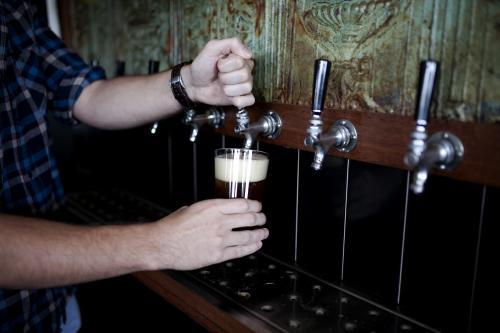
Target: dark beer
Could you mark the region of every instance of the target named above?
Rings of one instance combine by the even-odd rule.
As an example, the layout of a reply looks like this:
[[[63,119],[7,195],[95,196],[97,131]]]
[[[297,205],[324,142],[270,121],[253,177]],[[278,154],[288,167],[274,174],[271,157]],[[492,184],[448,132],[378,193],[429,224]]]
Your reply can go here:
[[[219,198],[244,198],[257,200],[262,202],[269,160],[267,153],[246,149],[226,148],[228,149],[220,149],[216,150],[215,163],[215,195]]]
[[[265,184],[265,180],[257,182],[227,182],[216,179],[215,182],[215,194],[216,198],[246,198],[256,200],[262,202],[264,193]]]

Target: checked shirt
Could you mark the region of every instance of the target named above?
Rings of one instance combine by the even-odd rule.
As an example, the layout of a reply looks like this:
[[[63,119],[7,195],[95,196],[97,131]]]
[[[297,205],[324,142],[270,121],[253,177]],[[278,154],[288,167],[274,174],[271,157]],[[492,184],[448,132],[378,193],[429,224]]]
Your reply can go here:
[[[56,165],[51,149],[50,138],[47,128],[47,112],[53,112],[56,117],[70,123],[75,121],[72,117],[72,108],[83,89],[92,82],[104,78],[104,72],[99,68],[91,68],[75,53],[69,50],[59,38],[47,27],[45,19],[30,1],[0,0],[0,212],[11,213],[19,213],[36,216],[52,212],[62,204],[64,195]],[[0,333],[9,332],[57,332],[64,315],[65,299],[71,289],[67,288],[53,288],[34,290],[12,290],[0,289]]]

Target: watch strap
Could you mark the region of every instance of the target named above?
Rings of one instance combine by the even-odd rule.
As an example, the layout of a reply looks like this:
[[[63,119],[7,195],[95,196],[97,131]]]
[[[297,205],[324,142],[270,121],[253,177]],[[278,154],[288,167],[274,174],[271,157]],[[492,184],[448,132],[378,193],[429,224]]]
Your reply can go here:
[[[184,107],[188,109],[192,109],[196,107],[197,103],[193,102],[189,97],[185,89],[184,83],[183,83],[181,75],[181,71],[182,67],[186,65],[191,63],[193,61],[187,61],[189,62],[184,62],[177,65],[172,68],[171,75],[170,83],[172,92],[177,101]]]

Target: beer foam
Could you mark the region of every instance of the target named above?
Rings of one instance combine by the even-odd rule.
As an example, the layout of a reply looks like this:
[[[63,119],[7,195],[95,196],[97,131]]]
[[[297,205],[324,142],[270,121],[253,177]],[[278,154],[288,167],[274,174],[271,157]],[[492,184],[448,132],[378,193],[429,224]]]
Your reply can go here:
[[[247,160],[236,157],[231,154],[226,154],[215,157],[215,178],[225,182],[257,182],[266,179],[267,172],[269,161],[267,157],[260,154],[252,154],[251,160]]]

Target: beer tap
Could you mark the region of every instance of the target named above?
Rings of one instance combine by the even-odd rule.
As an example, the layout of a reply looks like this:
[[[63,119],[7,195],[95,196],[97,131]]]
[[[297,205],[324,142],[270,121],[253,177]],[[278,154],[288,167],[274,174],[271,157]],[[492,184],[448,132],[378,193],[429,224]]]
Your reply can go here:
[[[150,74],[158,73],[159,69],[159,61],[151,60],[149,60],[148,67],[148,74],[152,75]],[[151,127],[150,130],[150,132],[153,136],[157,132],[159,124],[157,120]]]
[[[269,111],[262,115],[257,122],[250,123],[247,111],[243,107],[236,112],[236,119],[237,125],[234,130],[236,134],[240,134],[245,135],[244,148],[249,149],[253,146],[254,141],[259,134],[271,139],[276,139],[281,134],[282,122],[281,118],[275,111]]]
[[[331,65],[330,61],[318,58],[315,63],[313,90],[312,109],[312,116],[309,122],[309,127],[307,131],[308,135],[304,141],[304,145],[314,147],[314,158],[311,167],[315,170],[321,169],[324,156],[332,146],[342,152],[349,152],[355,148],[357,141],[357,132],[354,126],[350,121],[343,119],[337,120],[327,132],[322,133],[323,122],[321,116],[324,106],[327,88],[328,78]]]
[[[201,114],[196,114],[196,111],[193,109],[187,110],[183,119],[183,123],[187,125],[191,125],[190,141],[195,143],[199,130],[199,128],[205,124],[209,124],[215,128],[219,128],[223,123],[225,115],[221,108],[211,107],[205,113]]]
[[[428,60],[421,63],[418,101],[415,113],[416,123],[416,127],[411,136],[411,140],[406,154],[404,158],[404,163],[414,171],[412,181],[410,188],[416,194],[422,193],[429,173],[432,169],[445,170],[451,170],[458,166],[463,157],[464,151],[463,145],[459,138],[453,134],[448,132],[438,132],[427,138],[427,133],[426,129],[428,122],[430,105],[438,71],[439,65],[436,61]]]

